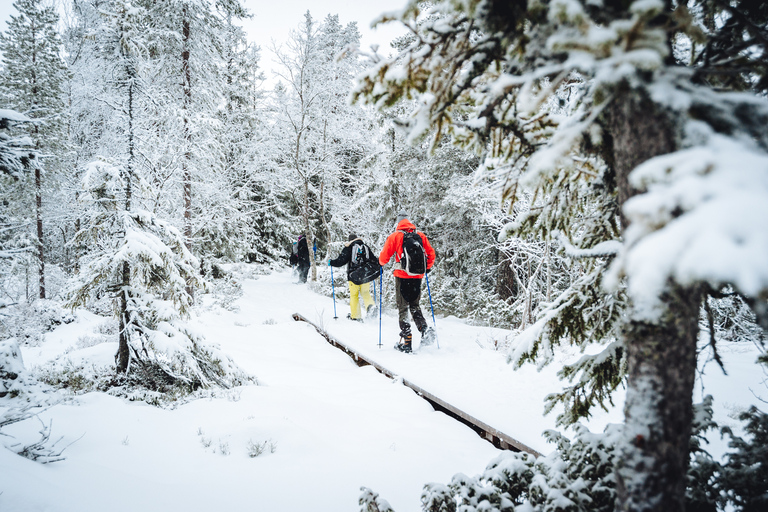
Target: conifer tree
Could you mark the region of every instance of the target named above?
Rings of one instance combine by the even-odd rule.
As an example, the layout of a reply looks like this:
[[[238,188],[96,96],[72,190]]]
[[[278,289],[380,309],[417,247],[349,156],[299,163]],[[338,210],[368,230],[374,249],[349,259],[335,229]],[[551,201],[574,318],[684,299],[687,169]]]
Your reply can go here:
[[[19,281],[19,277],[24,274],[24,268],[28,268],[27,260],[34,247],[33,241],[29,239],[29,231],[22,228],[29,219],[25,214],[24,204],[18,201],[18,197],[23,195],[25,182],[24,174],[28,173],[36,156],[31,139],[23,132],[27,130],[16,131],[16,125],[32,123],[32,119],[18,112],[7,109],[0,109],[0,200],[4,206],[0,212],[0,277],[4,282],[4,293],[0,300],[4,304],[18,301],[22,294],[22,285]],[[13,282],[15,276],[17,282]]]
[[[3,71],[0,83],[0,94],[7,107],[24,113],[35,121],[29,125],[29,134],[40,157],[34,160],[34,182],[30,188],[34,196],[35,220],[39,293],[40,298],[46,298],[45,273],[44,213],[43,204],[45,167],[55,173],[60,153],[65,145],[65,136],[63,119],[65,107],[63,89],[66,78],[66,68],[60,56],[61,44],[57,30],[58,15],[54,7],[46,5],[42,0],[16,0],[13,5],[19,13],[11,16],[6,33],[0,35],[0,51],[3,56]]]

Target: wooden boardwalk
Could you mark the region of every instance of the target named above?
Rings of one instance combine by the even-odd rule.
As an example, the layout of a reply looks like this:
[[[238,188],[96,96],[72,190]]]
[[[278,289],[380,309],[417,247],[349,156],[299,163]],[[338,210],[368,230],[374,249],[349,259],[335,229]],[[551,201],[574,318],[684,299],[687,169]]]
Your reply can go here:
[[[484,439],[490,442],[499,449],[528,453],[538,457],[540,453],[506,434],[477,419],[411,382],[402,378],[403,384],[413,390],[418,395],[430,403],[435,410],[442,412],[471,428]],[[397,375],[369,358],[359,353],[335,338],[322,329],[317,325],[298,313],[293,313],[293,318],[297,321],[303,321],[313,326],[322,337],[335,347],[343,351],[359,366],[371,365],[378,371],[388,377],[394,379]]]

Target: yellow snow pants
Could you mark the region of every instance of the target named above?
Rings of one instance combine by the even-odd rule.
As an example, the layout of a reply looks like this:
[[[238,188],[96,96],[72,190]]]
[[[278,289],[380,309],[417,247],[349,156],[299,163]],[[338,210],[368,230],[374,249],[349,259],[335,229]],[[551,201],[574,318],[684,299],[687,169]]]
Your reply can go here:
[[[351,313],[350,315],[352,319],[356,319],[361,318],[359,299],[361,295],[366,309],[374,304],[374,302],[370,292],[370,283],[366,283],[361,285],[357,285],[350,281],[348,283],[350,294],[350,305]]]

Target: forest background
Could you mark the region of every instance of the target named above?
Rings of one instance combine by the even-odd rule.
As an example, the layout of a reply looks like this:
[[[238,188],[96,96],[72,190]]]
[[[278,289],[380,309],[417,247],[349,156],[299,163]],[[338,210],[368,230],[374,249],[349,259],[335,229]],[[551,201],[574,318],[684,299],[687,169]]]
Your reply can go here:
[[[751,340],[762,347],[767,320],[768,266],[766,152],[766,6],[760,2],[618,2],[601,11],[595,2],[410,2],[393,14],[409,31],[392,42],[393,55],[360,49],[360,29],[332,15],[316,20],[308,11],[283,43],[269,48],[277,81],[265,88],[264,49],[249,43],[241,24],[249,15],[239,1],[72,0],[64,20],[45,1],[16,0],[17,14],[0,38],[2,55],[0,169],[0,302],[2,336],[22,344],[40,343],[43,332],[66,316],[64,308],[85,307],[117,319],[116,375],[104,376],[98,387],[145,386],[163,390],[236,385],[246,380],[233,363],[213,353],[184,323],[199,294],[214,289],[236,297],[239,287],[222,265],[242,261],[267,267],[285,265],[291,242],[306,233],[312,252],[311,286],[326,294],[331,285],[316,267],[337,254],[351,231],[378,249],[401,209],[430,237],[438,259],[430,278],[435,310],[486,325],[512,327],[510,361],[549,364],[556,344],[599,345],[600,351],[561,371],[568,385],[549,399],[566,407],[560,423],[570,426],[608,400],[617,386],[628,386],[627,428],[616,443],[622,456],[616,488],[621,503],[662,501],[670,511],[682,507],[691,428],[699,418],[690,399],[697,357],[717,357],[717,343]],[[727,498],[692,492],[686,499],[720,503]],[[760,492],[730,501],[766,499]]]

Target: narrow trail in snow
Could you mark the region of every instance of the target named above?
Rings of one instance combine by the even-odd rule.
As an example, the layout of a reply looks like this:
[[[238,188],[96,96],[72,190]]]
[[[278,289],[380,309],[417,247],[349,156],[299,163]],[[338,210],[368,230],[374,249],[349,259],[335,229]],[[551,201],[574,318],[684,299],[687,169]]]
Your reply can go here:
[[[441,412],[471,428],[484,439],[492,443],[496,448],[518,452],[525,452],[538,457],[540,453],[519,441],[472,416],[411,382],[403,378],[401,383],[414,391],[419,396],[431,404],[435,410]],[[360,353],[329,334],[313,322],[298,313],[293,313],[294,320],[306,322],[314,327],[320,335],[324,338],[333,346],[344,352],[359,366],[371,365],[380,373],[392,379],[397,379],[397,375],[372,359]]]

